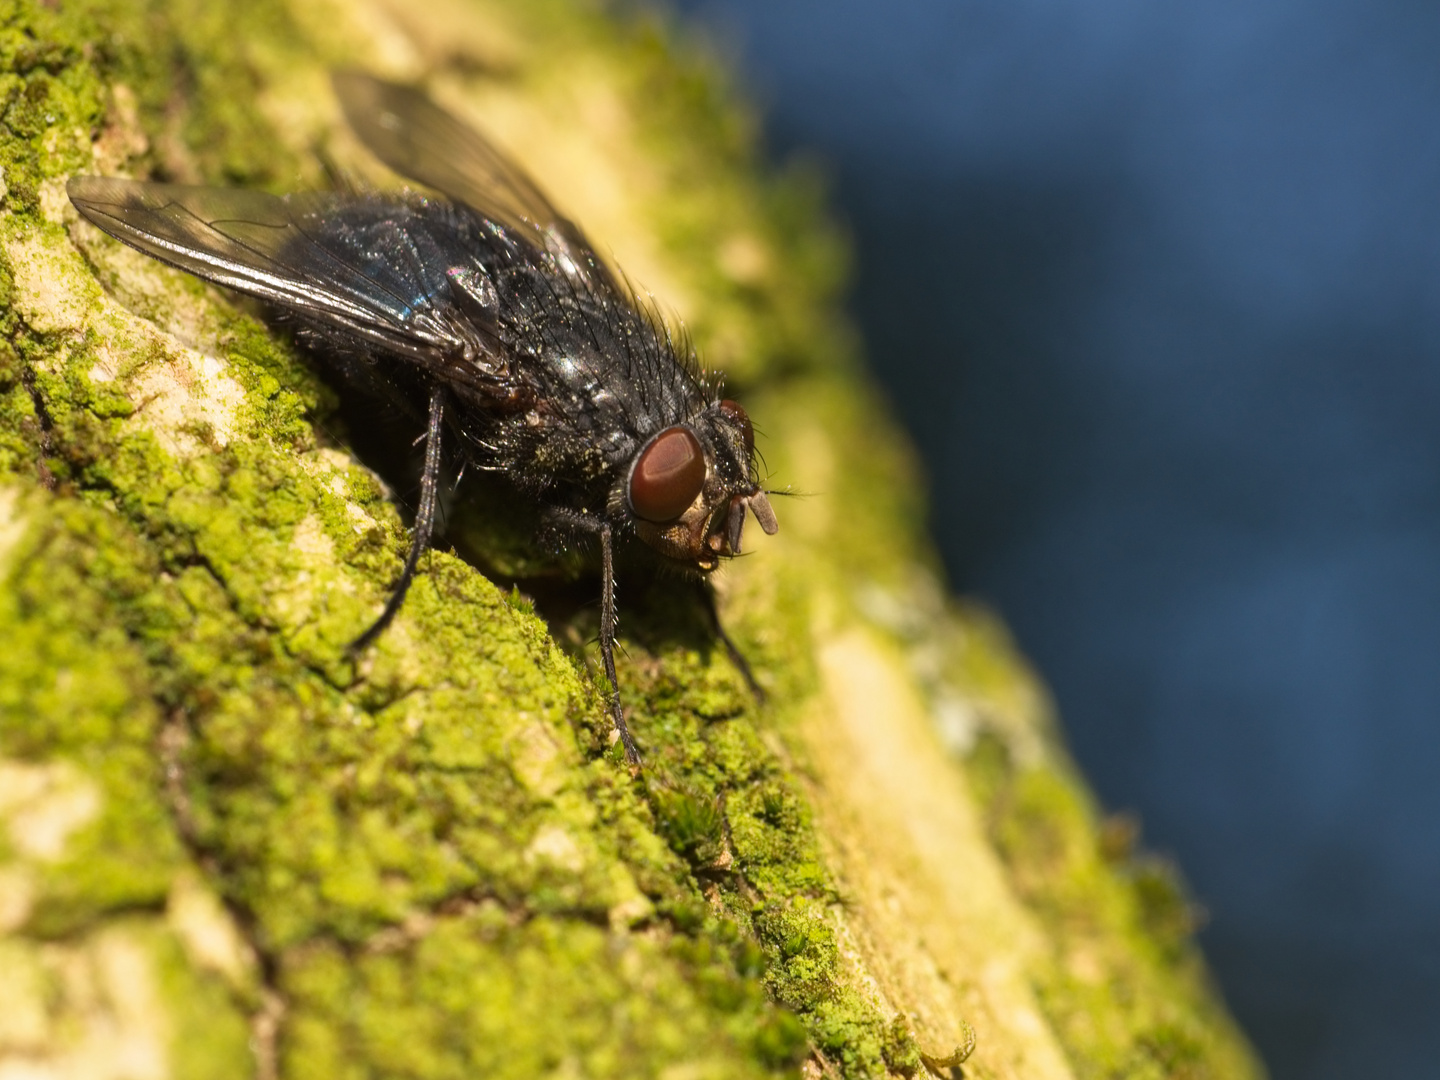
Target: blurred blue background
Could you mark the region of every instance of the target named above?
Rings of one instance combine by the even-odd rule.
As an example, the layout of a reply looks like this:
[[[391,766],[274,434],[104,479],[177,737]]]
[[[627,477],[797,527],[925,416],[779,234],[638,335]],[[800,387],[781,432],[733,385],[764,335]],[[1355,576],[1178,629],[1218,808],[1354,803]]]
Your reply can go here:
[[[810,147],[828,161],[860,254],[854,302],[873,363],[929,463],[934,529],[956,588],[991,600],[1054,688],[1073,747],[1107,807],[1139,811],[1149,847],[1176,854],[1212,918],[1201,938],[1234,1009],[1279,1080],[1440,1076],[1440,6],[1391,0],[1224,0],[1198,5],[1052,0],[687,0],[679,6],[730,49],[764,108],[775,153]]]

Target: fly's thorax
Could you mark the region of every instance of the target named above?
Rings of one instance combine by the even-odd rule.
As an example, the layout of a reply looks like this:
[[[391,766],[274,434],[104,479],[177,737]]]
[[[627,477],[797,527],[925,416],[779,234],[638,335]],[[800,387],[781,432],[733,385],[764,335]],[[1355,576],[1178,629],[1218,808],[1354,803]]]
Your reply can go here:
[[[773,534],[778,527],[767,499],[756,479],[752,425],[742,406],[728,399],[716,402],[688,422],[672,425],[649,438],[634,456],[623,482],[623,506],[632,518],[637,536],[661,555],[707,572],[715,568],[721,558],[738,555],[746,511],[753,511],[766,534]]]

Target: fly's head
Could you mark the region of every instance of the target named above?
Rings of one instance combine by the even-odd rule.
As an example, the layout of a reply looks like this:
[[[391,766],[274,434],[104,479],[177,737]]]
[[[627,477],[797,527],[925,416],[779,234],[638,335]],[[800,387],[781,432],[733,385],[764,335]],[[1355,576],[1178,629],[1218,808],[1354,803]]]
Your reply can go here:
[[[755,476],[753,427],[743,407],[728,399],[714,403],[690,422],[669,427],[651,438],[635,456],[625,481],[625,500],[640,538],[663,556],[705,571],[714,570],[721,558],[739,554],[746,513],[752,511],[764,532],[770,536],[779,530],[774,513]]]

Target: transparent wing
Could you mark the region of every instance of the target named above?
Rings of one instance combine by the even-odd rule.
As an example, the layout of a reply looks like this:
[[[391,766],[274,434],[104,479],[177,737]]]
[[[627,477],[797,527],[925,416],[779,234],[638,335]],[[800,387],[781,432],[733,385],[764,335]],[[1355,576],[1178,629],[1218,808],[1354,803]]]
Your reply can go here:
[[[366,146],[392,170],[432,189],[523,236],[538,230],[543,234],[540,247],[562,246],[575,272],[608,278],[608,272],[577,226],[561,215],[527,174],[475,130],[438,106],[419,90],[380,80],[361,72],[343,71],[332,74],[332,82],[349,124]]]
[[[313,322],[323,323],[429,365],[473,348],[448,299],[447,270],[468,261],[459,239],[403,203],[325,194],[279,197],[256,191],[149,183],[81,175],[70,180],[66,192],[79,211],[105,232],[151,256],[210,281],[250,294]]]

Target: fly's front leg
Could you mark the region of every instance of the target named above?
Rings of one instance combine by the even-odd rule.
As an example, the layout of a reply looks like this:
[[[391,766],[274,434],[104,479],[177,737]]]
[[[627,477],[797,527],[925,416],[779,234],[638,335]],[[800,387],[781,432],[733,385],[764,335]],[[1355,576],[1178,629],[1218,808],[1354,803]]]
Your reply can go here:
[[[614,660],[614,644],[616,621],[612,534],[610,524],[603,524],[600,530],[603,575],[600,641],[603,661],[611,689],[610,709],[613,721],[625,751],[627,761],[633,766],[640,766],[641,760],[637,747],[625,721]]]
[[[623,711],[614,657],[617,617],[616,613],[613,538],[611,526],[593,514],[553,506],[545,513],[551,525],[574,534],[587,534],[599,537],[602,559],[602,593],[600,631],[599,637],[603,664],[610,688],[609,707],[611,718],[630,764],[637,767],[642,763],[638,748],[628,728]]]
[[[348,647],[352,656],[362,651],[375,641],[398,613],[416,573],[420,558],[430,545],[437,512],[445,397],[445,391],[437,386],[430,392],[424,463],[420,487],[420,499],[413,530],[411,547],[398,582],[378,619]]]

